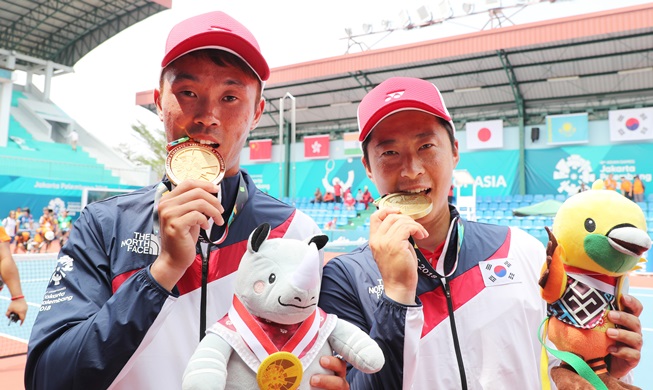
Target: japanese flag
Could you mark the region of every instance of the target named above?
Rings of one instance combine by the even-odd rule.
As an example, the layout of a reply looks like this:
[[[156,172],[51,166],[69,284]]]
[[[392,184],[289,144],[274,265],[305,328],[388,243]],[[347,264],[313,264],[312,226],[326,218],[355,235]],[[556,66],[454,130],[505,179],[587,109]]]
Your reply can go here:
[[[314,136],[308,136],[304,137],[304,157],[307,159],[312,159],[329,158],[329,135],[318,135]]]
[[[503,120],[491,120],[493,121],[469,122],[466,125],[467,149],[471,150],[480,149],[492,149],[503,148]]]

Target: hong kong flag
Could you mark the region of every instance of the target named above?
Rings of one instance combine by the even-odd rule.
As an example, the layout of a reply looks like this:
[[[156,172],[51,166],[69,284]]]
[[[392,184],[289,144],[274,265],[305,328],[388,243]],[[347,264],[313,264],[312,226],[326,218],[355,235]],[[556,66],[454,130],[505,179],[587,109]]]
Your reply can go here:
[[[255,162],[262,162],[271,161],[272,143],[272,139],[265,139],[263,140],[256,140],[250,141],[249,145],[250,149],[250,161]]]
[[[307,159],[320,159],[329,158],[329,135],[318,135],[314,136],[308,136],[304,137],[304,157]]]
[[[466,123],[466,127],[467,150],[483,149],[492,149],[503,148],[503,124],[502,120],[491,120],[493,121],[471,122]]]

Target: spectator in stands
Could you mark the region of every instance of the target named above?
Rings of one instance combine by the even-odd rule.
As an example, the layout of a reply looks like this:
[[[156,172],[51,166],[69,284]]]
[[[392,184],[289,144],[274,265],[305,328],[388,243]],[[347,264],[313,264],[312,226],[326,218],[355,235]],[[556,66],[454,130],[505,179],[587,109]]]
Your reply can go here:
[[[323,196],[320,188],[318,186],[314,194],[314,199],[310,201],[312,202],[310,203],[322,203],[323,200]]]
[[[609,177],[605,179],[604,182],[605,189],[610,190],[616,190],[617,188],[617,183],[615,179],[614,178],[612,173],[611,173],[607,176]]]
[[[325,223],[324,225],[324,229],[327,230],[331,230],[336,228],[337,220],[335,217]]]
[[[76,130],[75,129],[71,129],[73,130],[70,133],[70,139],[72,150],[75,151],[77,150],[77,145],[79,137],[79,136]]]
[[[31,232],[26,230],[24,230],[19,232],[16,236],[15,245],[13,252],[14,253],[18,253],[19,249],[24,252],[28,252],[28,247],[30,240],[31,236]]]
[[[588,190],[589,189],[585,182],[583,180],[579,180],[579,188],[578,193],[580,193]]]
[[[448,203],[453,204],[454,202],[454,186],[455,185],[451,184],[448,195]]]
[[[373,202],[374,200],[369,190],[368,186],[366,186],[364,187],[363,198],[363,202],[365,205],[365,209],[367,210],[369,206],[369,204]]]
[[[632,184],[630,180],[626,179],[626,177],[622,175],[621,180],[620,187],[622,195],[626,196],[628,199],[633,200]]]
[[[18,317],[22,326],[28,307],[22,292],[18,269],[12,257],[9,241],[9,237],[3,227],[0,227],[0,291],[6,285],[10,293],[11,299],[5,314],[9,319],[14,312]]]
[[[641,179],[639,175],[635,175],[633,181],[632,191],[633,195],[633,200],[636,202],[643,202],[644,200],[645,186]]]
[[[63,246],[67,240],[72,226],[72,217],[68,215],[67,209],[63,209],[57,219],[57,236],[61,245],[59,246]]]
[[[222,12],[211,12],[187,19],[174,26],[167,40],[155,102],[169,145],[199,149],[198,143],[210,145],[204,151],[215,150],[223,157],[225,178],[209,181],[189,179],[173,183],[168,175],[155,185],[87,205],[75,222],[68,241],[60,253],[57,270],[46,291],[46,296],[54,295],[52,309],[39,312],[31,336],[25,372],[26,389],[180,389],[185,367],[207,327],[223,317],[232,305],[234,273],[247,246],[248,236],[264,221],[271,225],[271,237],[306,239],[321,231],[314,221],[299,210],[261,192],[247,172],[240,168],[240,155],[248,135],[257,125],[266,108],[262,90],[270,71],[254,37],[242,24]],[[334,356],[321,356],[318,362],[338,375],[312,375],[311,386],[328,389],[348,389],[344,375],[347,366]],[[173,169],[189,168],[183,160],[175,162]]]
[[[333,185],[335,201],[337,203],[342,203],[342,186],[340,182],[340,179],[336,177],[332,180]]]
[[[18,229],[17,228],[17,224],[18,222],[16,218],[16,214],[15,210],[10,210],[8,215],[2,222],[2,226],[5,229],[6,233],[10,238],[10,244],[14,244],[16,234]]]
[[[356,202],[358,203],[362,203],[363,201],[363,193],[361,189],[359,188],[355,197]]]
[[[334,195],[332,192],[328,191],[324,194],[323,201],[325,203],[333,203],[335,199]]]
[[[24,207],[23,210],[22,215],[18,216],[19,228],[18,226],[19,231],[26,231],[31,232],[33,229],[33,217],[28,207]]]
[[[55,238],[56,234],[56,219],[54,216],[53,210],[46,207],[43,209],[43,213],[39,220],[39,226],[36,230],[34,238],[38,243],[38,251],[39,253],[43,247],[46,253],[48,252],[52,242]]]
[[[409,192],[419,193],[430,202],[430,207],[415,208],[415,204],[406,205],[429,213],[414,220],[398,208],[385,207],[370,215],[370,236],[367,244],[329,261],[324,268],[319,304],[324,310],[356,325],[374,338],[384,351],[387,362],[378,374],[365,374],[352,368],[347,374],[353,389],[457,389],[457,388],[536,389],[542,387],[539,376],[541,346],[537,336],[540,324],[547,316],[546,302],[540,297],[539,272],[546,261],[546,248],[536,239],[518,228],[478,223],[460,219],[457,210],[446,201],[452,180],[452,174],[460,158],[454,126],[441,95],[431,82],[415,78],[395,77],[378,84],[362,100],[358,108],[359,140],[362,143],[364,169],[381,194]],[[626,375],[640,360],[642,336],[638,317],[642,310],[641,302],[629,296],[622,300],[627,312],[611,312],[610,318],[619,328],[615,337],[610,336],[617,346],[611,356],[609,371],[617,378]],[[501,283],[492,270],[500,271],[519,263],[519,271],[506,271],[506,283]],[[523,277],[511,284],[507,272],[517,272]]]
[[[350,191],[345,193],[344,204],[344,205],[347,210],[355,210],[356,202],[355,198],[353,196]]]

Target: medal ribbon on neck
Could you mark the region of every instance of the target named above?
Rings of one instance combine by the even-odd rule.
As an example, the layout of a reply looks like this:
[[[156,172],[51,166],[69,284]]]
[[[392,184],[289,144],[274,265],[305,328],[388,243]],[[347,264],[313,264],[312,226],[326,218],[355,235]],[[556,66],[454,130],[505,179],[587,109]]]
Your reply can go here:
[[[460,220],[456,215],[451,222],[447,235],[443,249],[437,262],[435,270],[424,256],[411,236],[408,241],[412,244],[418,259],[418,267],[422,273],[433,279],[451,276],[457,268],[459,254],[462,244],[464,233],[464,226]],[[449,273],[446,273],[444,268],[446,263],[445,259],[449,250],[450,242],[455,232],[457,237],[455,256],[453,265]]]
[[[233,222],[248,200],[248,193],[242,172],[239,171],[239,181],[236,198],[233,210],[230,214],[229,218],[222,236],[215,241],[210,241],[211,231],[214,226],[214,222],[212,218],[208,219],[209,226],[208,230],[200,229],[200,237],[207,242],[211,242],[215,245],[221,244],[227,238],[229,227]],[[218,194],[218,198],[221,202],[222,189]]]
[[[261,362],[270,355],[279,351],[278,349],[264,331],[253,316],[249,312],[238,298],[234,295],[233,300],[233,304],[229,311],[229,318],[236,330]],[[316,335],[320,325],[319,310],[316,309],[300,326],[295,333],[281,349],[281,351],[289,352],[296,356],[300,356],[301,353]]]

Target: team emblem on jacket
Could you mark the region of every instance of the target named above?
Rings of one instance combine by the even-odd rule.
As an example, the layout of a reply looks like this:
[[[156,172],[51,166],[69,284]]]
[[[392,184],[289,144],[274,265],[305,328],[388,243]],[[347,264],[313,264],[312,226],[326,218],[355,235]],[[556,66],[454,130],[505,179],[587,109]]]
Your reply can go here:
[[[69,272],[73,271],[73,259],[68,256],[64,256],[59,258],[56,265],[55,269],[50,279],[50,283],[54,283],[55,286],[59,285],[62,279],[66,277]]]
[[[502,259],[496,259],[479,262],[479,267],[481,271],[484,283],[486,287],[516,283],[521,283],[520,273],[518,268],[518,264],[512,259],[504,258]]]

